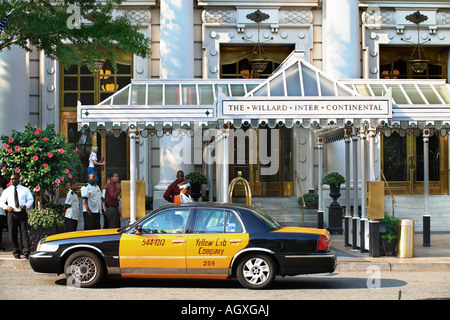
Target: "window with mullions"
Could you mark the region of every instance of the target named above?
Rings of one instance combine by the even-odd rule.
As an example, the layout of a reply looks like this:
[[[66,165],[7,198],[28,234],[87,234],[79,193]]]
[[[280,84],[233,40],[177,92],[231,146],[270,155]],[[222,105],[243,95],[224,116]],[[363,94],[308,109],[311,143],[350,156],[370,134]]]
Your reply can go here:
[[[132,55],[130,54],[124,59],[117,60],[117,68],[114,69],[108,59],[100,71],[93,73],[84,65],[80,66],[74,65],[67,69],[61,68],[61,100],[62,108],[76,108],[78,100],[84,105],[95,105],[106,99],[115,92],[126,86],[131,82],[132,74]]]
[[[429,65],[423,73],[418,73],[412,70],[409,62],[411,54],[414,48],[412,47],[380,47],[380,78],[389,79],[443,79],[447,78],[447,48],[435,48],[425,47],[425,51],[430,61]]]
[[[221,47],[220,78],[238,78],[242,79],[259,78],[268,78],[273,72],[294,49],[294,46],[287,45],[283,46],[264,46],[264,54],[271,57],[269,63],[264,71],[259,73],[252,70],[248,60],[252,55],[253,46],[229,46],[225,45]]]

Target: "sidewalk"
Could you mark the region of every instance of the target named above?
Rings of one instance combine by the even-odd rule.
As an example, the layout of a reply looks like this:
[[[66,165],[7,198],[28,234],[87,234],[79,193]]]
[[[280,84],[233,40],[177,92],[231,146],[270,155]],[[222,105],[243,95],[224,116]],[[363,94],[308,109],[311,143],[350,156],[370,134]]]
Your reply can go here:
[[[332,242],[331,251],[335,253],[337,257],[337,265],[336,272],[355,271],[367,271],[369,267],[374,266],[378,267],[380,271],[450,271],[450,233],[441,233],[435,234],[431,233],[431,247],[423,247],[423,234],[415,234],[414,253],[414,258],[408,258],[386,257],[382,256],[374,258],[369,256],[367,253],[362,253],[358,250],[354,250],[350,247],[345,247],[343,235],[332,235]],[[0,251],[0,268],[30,268],[28,260],[24,259],[14,259],[8,237],[8,232],[4,231],[3,236],[2,245],[7,251]]]
[[[332,235],[331,251],[335,253],[337,257],[337,265],[336,272],[345,271],[367,271],[369,266],[377,266],[382,271],[450,271],[450,233],[431,233],[431,247],[423,247],[423,234],[415,234],[414,243],[414,254],[413,258],[399,258],[390,256],[370,257],[368,253],[361,253],[360,250],[354,250],[350,247],[345,247],[344,235]]]

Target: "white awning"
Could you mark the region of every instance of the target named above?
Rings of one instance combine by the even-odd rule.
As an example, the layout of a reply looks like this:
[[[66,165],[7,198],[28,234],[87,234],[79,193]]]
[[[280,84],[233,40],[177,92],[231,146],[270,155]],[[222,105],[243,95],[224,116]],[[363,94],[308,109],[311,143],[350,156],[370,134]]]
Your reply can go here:
[[[405,129],[410,127],[422,129],[427,126],[433,126],[438,129],[445,127],[450,127],[450,86],[443,80],[434,80],[390,79],[353,79],[338,81],[342,84],[364,96],[372,97],[385,95],[391,89],[393,102],[392,118],[389,122],[389,126],[398,127]]]

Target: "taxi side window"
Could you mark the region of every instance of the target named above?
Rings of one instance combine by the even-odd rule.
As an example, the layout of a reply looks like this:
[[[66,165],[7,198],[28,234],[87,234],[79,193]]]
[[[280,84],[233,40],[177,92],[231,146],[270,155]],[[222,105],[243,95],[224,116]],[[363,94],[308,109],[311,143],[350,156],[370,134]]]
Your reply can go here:
[[[239,220],[233,212],[220,209],[199,209],[195,226],[195,233],[239,233],[243,230]]]
[[[191,209],[182,209],[178,208],[164,211],[149,219],[143,223],[142,228],[142,234],[177,233],[184,233],[184,232],[189,215]]]

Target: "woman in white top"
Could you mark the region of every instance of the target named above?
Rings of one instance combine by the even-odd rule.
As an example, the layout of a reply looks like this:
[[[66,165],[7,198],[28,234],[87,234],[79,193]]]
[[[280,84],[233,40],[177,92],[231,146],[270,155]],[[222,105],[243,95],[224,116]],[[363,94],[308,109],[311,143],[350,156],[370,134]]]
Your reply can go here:
[[[99,181],[98,177],[95,171],[95,165],[103,165],[106,163],[102,162],[99,162],[97,158],[98,147],[96,146],[92,146],[91,149],[91,153],[89,159],[89,164],[87,172],[87,178],[90,173],[93,173],[98,181]],[[85,179],[88,180],[88,178]]]
[[[189,183],[188,182],[184,182],[178,185],[178,186],[180,189],[180,203],[186,203],[193,202],[193,201],[190,195],[190,191],[191,187]]]

